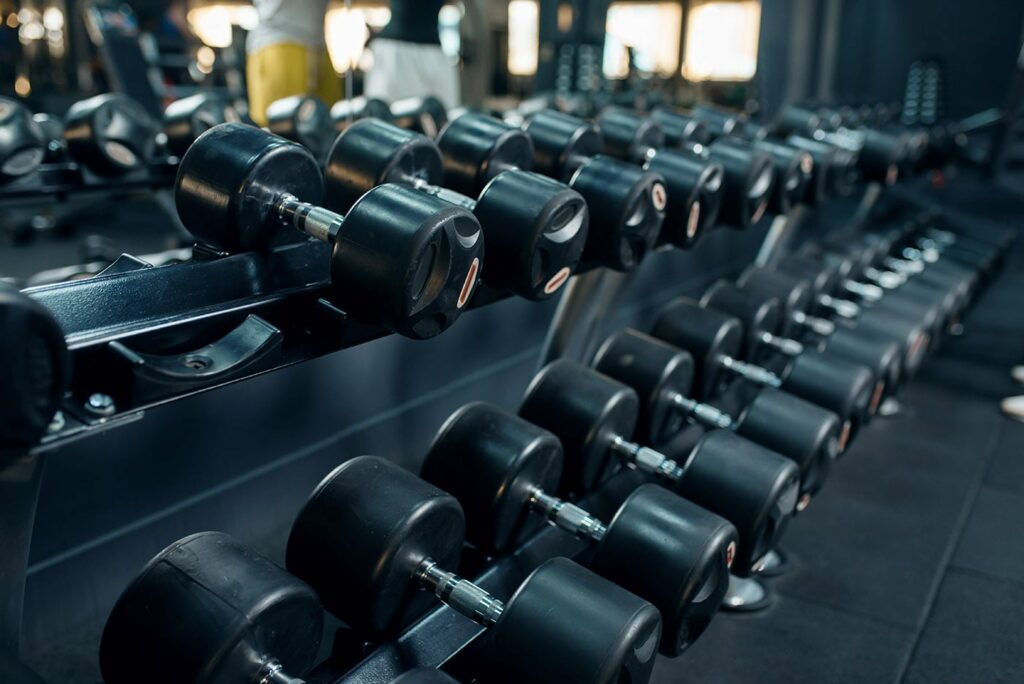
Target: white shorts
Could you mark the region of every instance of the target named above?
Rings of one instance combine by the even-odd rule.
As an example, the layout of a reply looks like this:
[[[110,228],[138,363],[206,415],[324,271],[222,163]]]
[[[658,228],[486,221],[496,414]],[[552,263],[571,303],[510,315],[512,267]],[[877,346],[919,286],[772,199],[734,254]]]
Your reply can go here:
[[[366,97],[375,97],[390,102],[406,98],[432,95],[440,99],[449,109],[459,106],[461,102],[458,68],[439,45],[412,43],[376,37],[368,46],[373,56],[373,65],[365,79],[364,89]]]

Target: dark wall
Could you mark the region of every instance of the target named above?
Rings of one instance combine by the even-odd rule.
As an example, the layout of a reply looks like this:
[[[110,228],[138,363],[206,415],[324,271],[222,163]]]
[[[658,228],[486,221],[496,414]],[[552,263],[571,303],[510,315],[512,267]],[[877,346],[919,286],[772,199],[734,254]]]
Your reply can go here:
[[[900,100],[902,95],[907,68],[915,59],[934,58],[944,62],[946,71],[946,112],[953,117],[961,117],[988,107],[1002,105],[1009,85],[1012,69],[1020,49],[1024,16],[1024,3],[1017,0],[975,0],[971,2],[948,0],[846,0],[842,5],[839,49],[836,70],[835,90],[838,96],[853,99]]]

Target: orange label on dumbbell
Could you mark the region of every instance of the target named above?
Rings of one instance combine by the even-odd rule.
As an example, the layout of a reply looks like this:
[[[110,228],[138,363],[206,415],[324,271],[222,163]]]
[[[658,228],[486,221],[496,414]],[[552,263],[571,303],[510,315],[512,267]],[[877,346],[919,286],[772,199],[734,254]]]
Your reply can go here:
[[[470,297],[477,278],[480,262],[479,258],[474,258],[471,264],[465,280],[462,287],[457,303],[457,308],[462,309],[468,301]]]

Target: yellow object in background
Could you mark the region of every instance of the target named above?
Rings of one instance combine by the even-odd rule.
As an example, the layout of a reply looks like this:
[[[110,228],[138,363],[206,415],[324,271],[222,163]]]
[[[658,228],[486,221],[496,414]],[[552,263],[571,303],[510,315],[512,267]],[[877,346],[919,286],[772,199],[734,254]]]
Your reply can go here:
[[[342,98],[342,81],[335,71],[325,48],[312,48],[296,43],[276,43],[258,50],[247,57],[247,81],[250,115],[258,125],[266,125],[266,109],[273,101],[296,95],[316,95],[329,106]]]

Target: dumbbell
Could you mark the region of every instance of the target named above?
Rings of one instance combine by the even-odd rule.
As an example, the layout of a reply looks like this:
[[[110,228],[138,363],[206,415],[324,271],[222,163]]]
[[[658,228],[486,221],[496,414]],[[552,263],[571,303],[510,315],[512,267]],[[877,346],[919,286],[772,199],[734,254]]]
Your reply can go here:
[[[200,241],[231,252],[264,248],[290,226],[312,237],[332,244],[331,265],[332,301],[361,320],[380,323],[393,332],[416,338],[427,338],[446,330],[460,315],[471,294],[482,261],[483,237],[478,223],[469,211],[400,185],[382,185],[367,192],[345,216],[320,207],[324,186],[319,164],[308,149],[249,125],[229,123],[214,127],[200,136],[181,159],[175,186],[176,205],[182,222]]]
[[[488,267],[482,277],[490,286],[534,300],[546,299],[559,290],[577,266],[585,245],[588,226],[588,210],[583,198],[565,185],[537,174],[513,169],[499,174],[486,184],[476,200],[449,189],[438,187],[444,177],[442,155],[430,138],[377,119],[365,119],[354,123],[339,135],[328,155],[325,171],[326,207],[334,211],[348,211],[369,189],[385,183],[400,183],[473,212],[482,226],[488,253]]]
[[[599,372],[632,388],[639,398],[639,418],[635,435],[641,443],[655,445],[668,444],[691,420],[705,428],[730,430],[744,438],[794,461],[799,468],[800,490],[795,512],[803,511],[822,486],[839,450],[840,420],[835,414],[792,395],[770,388],[760,391],[735,418],[719,408],[692,398],[694,361],[689,353],[636,330],[627,329],[611,335],[598,350],[593,366]]]
[[[267,127],[272,133],[301,144],[311,150],[317,159],[324,159],[334,137],[334,128],[327,105],[317,97],[308,95],[297,95],[280,99],[271,103],[266,109]]]
[[[553,434],[490,404],[474,403],[462,407],[446,421],[432,443],[422,469],[422,478],[457,497],[467,516],[466,541],[493,554],[514,549],[548,523],[590,544],[594,551],[588,567],[605,578],[653,603],[663,617],[660,652],[671,657],[678,656],[703,633],[720,605],[728,584],[728,568],[736,552],[737,532],[729,522],[654,484],[643,484],[624,501],[608,524],[576,505],[552,495],[561,478],[563,456],[561,444]]]
[[[338,101],[332,105],[329,113],[330,119],[337,133],[341,133],[350,125],[356,121],[367,118],[374,118],[389,122],[394,119],[390,108],[386,102],[377,98],[360,96],[351,99]]]
[[[793,135],[832,144],[856,154],[858,168],[866,180],[892,185],[899,179],[901,167],[905,168],[910,154],[910,141],[906,135],[895,135],[864,124],[858,128],[848,127],[854,122],[846,119],[837,111],[825,109],[814,109],[789,104],[781,110],[773,125],[774,133],[784,136]]]
[[[709,431],[691,451],[683,456],[685,466],[659,452],[631,441],[637,429],[639,402],[636,392],[626,385],[579,364],[560,359],[545,366],[532,381],[519,408],[519,416],[555,434],[564,448],[564,468],[557,492],[567,495],[589,491],[621,468],[628,467],[647,473],[676,493],[730,521],[737,528],[738,544],[731,571],[744,578],[754,572],[762,558],[775,546],[788,524],[800,495],[798,467],[789,459],[725,430]]]
[[[512,682],[646,682],[650,677],[661,632],[660,614],[651,604],[569,560],[560,557],[544,562],[525,580],[506,603],[446,569],[456,567],[464,541],[465,517],[456,499],[389,461],[373,456],[361,456],[341,464],[319,484],[295,520],[287,543],[287,569],[317,590],[327,610],[370,640],[392,637],[437,601],[490,630],[486,678]]]
[[[734,376],[758,386],[780,389],[835,412],[843,422],[839,448],[843,452],[859,425],[860,417],[870,402],[876,382],[869,368],[848,364],[807,351],[796,357],[779,373],[739,360],[746,333],[740,320],[730,314],[704,307],[688,298],[679,298],[669,303],[659,314],[652,329],[653,336],[689,352],[696,361],[696,385],[701,399],[718,396]]]
[[[431,138],[436,138],[448,122],[448,114],[445,106],[438,98],[431,96],[399,99],[390,105],[390,111],[393,122],[398,126],[421,133]]]
[[[171,153],[180,157],[202,133],[219,124],[230,122],[242,122],[243,117],[226,97],[210,93],[198,93],[193,95],[173,101],[164,109],[163,131],[166,137],[166,146]]]
[[[676,148],[694,144],[709,145],[713,139],[711,132],[703,121],[670,105],[660,104],[651,109],[649,116],[662,129],[666,144],[671,147]]]
[[[871,332],[871,326],[860,328],[835,323],[831,320],[809,315],[815,285],[808,279],[789,279],[777,272],[752,266],[743,273],[735,286],[722,288],[739,290],[738,298],[749,298],[750,304],[741,305],[731,312],[743,319],[743,310],[754,311],[768,299],[776,299],[781,307],[776,330],[762,330],[757,336],[765,349],[789,356],[803,353],[807,345],[869,367],[880,382],[880,393],[871,399],[876,409],[879,397],[894,393],[901,383],[904,339],[898,339],[889,333]],[[775,266],[784,274],[788,263],[798,258],[789,256]],[[829,278],[830,272],[819,269],[815,274],[822,278]],[[810,338],[801,332],[810,332]]]
[[[788,374],[791,366],[804,363],[809,356],[814,360],[816,369],[826,365],[831,367],[828,391],[824,392],[815,384],[811,390],[802,390],[800,395],[836,412],[841,417],[850,421],[854,432],[861,425],[867,423],[877,410],[885,391],[885,384],[889,369],[879,360],[872,358],[869,364],[823,349],[808,347],[793,339],[783,336],[781,331],[787,312],[775,297],[750,292],[722,278],[710,286],[698,303],[703,307],[713,309],[738,318],[746,335],[739,354],[748,362],[765,366],[781,357],[785,360],[781,373]],[[806,378],[806,372],[797,371],[799,375]],[[885,358],[891,362],[892,355]]]
[[[0,384],[5,389],[0,396],[0,471],[37,444],[54,418],[68,383],[70,372],[70,360],[63,332],[51,313],[36,301],[6,283],[0,282]]]
[[[785,323],[808,330],[817,336],[828,337],[830,344],[836,343],[849,354],[856,354],[858,348],[868,344],[869,339],[896,342],[900,352],[899,362],[889,369],[887,389],[894,390],[919,367],[930,344],[931,332],[920,317],[901,310],[896,302],[881,308],[864,307],[824,290],[819,292],[815,287],[830,287],[827,283],[841,279],[844,261],[838,260],[826,265],[796,254],[779,260],[775,270],[753,267],[744,272],[736,282],[747,292],[778,298],[784,304],[783,327],[787,335],[793,335],[792,330],[786,330]],[[819,315],[837,312],[839,316],[834,322]]]
[[[777,179],[772,159],[768,153],[759,150],[742,138],[728,135],[716,136],[711,132],[712,142],[706,145],[692,142],[684,142],[683,147],[722,165],[724,172],[724,193],[720,212],[721,222],[733,228],[745,229],[761,220],[768,210]],[[674,117],[681,117],[675,128],[690,120],[688,116],[661,108],[657,123],[669,122]]]
[[[227,534],[203,531],[172,543],[149,562],[119,597],[106,623],[100,645],[100,668],[106,684],[160,684],[236,682],[240,684],[299,684],[315,663],[323,631],[324,611],[314,589]]]
[[[128,96],[113,93],[99,95],[74,103],[66,113],[64,136],[70,155],[81,164],[99,175],[107,177],[119,177],[143,168],[153,156],[159,127],[142,106]]]
[[[632,270],[655,245],[662,225],[667,198],[664,181],[660,175],[600,154],[601,140],[595,125],[570,116],[547,111],[534,115],[523,131],[494,118],[469,112],[450,122],[436,141],[444,156],[444,185],[465,194],[474,195],[502,171],[513,168],[534,169],[543,175],[565,182],[582,196],[589,207],[590,225],[582,261],[622,271]]]
[[[758,125],[735,113],[717,108],[705,106],[698,106],[693,109],[692,118],[704,125],[710,139],[745,140],[752,146],[769,157],[775,170],[775,180],[767,211],[774,213],[786,213],[796,204],[805,202],[814,178],[815,162],[810,152],[773,137],[768,127]]]
[[[623,107],[606,107],[596,119],[603,142],[603,153],[641,166],[662,176],[666,184],[666,202],[665,219],[658,242],[686,249],[692,247],[704,233],[715,225],[721,207],[724,190],[724,170],[720,164],[683,149],[666,149],[665,136],[655,120],[641,116]]]
[[[32,112],[18,100],[0,97],[0,185],[32,173],[43,162],[46,151],[46,141],[45,136],[38,123],[33,120]]]
[[[920,321],[929,334],[931,342],[935,342],[959,309],[959,303],[963,298],[960,275],[956,274],[953,279],[938,284],[929,277],[914,283],[908,283],[906,275],[876,268],[875,263],[885,250],[877,244],[862,243],[853,245],[837,244],[806,246],[797,253],[818,258],[826,263],[834,263],[845,269],[847,260],[852,260],[852,268],[842,282],[842,288],[847,292],[859,297],[870,308],[891,311]]]

